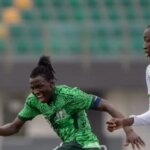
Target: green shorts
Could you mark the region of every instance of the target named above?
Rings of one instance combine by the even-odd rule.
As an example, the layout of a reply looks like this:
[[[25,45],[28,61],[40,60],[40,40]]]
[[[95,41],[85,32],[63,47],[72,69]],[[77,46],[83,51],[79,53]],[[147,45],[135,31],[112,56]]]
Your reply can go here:
[[[74,141],[67,143],[63,143],[63,144],[55,148],[54,150],[101,150],[98,148],[82,148],[82,146],[75,141]]]

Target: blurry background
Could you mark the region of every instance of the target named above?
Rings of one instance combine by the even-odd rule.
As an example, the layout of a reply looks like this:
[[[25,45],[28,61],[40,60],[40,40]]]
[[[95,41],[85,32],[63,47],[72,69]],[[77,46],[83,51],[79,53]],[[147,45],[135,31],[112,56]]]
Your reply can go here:
[[[86,91],[104,97],[110,101],[127,116],[133,114],[140,114],[148,109],[148,101],[147,90],[145,80],[145,70],[148,63],[147,59],[144,55],[143,48],[143,41],[142,36],[144,28],[149,24],[150,12],[150,0],[58,0],[0,0],[0,124],[8,123],[13,120],[22,107],[26,97],[30,91],[29,86],[29,77],[30,73],[37,63],[41,55],[50,55],[56,72],[57,83],[66,84],[73,86],[77,86]],[[53,131],[41,116],[32,121],[26,124],[19,134],[15,136],[3,138],[0,139],[0,150],[16,150],[23,149],[50,150],[56,146],[60,141]],[[107,146],[108,150],[124,150],[123,145],[126,139],[122,130],[110,134],[106,129],[105,122],[111,117],[104,113],[89,111],[88,113],[94,131],[97,135],[102,143]],[[135,129],[145,141],[147,145],[145,149],[146,150],[150,147],[150,142],[149,127],[139,127]],[[131,147],[126,148],[131,150]]]

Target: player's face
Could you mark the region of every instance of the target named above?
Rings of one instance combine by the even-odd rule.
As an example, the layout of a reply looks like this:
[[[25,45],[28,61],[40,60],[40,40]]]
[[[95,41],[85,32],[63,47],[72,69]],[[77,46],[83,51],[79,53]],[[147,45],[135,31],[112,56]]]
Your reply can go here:
[[[147,57],[150,57],[150,28],[146,28],[144,31],[144,50],[146,51],[144,51]]]
[[[34,78],[30,78],[30,87],[32,91],[32,93],[40,100],[38,101],[45,102],[49,102],[50,98],[52,97],[52,93],[54,84],[50,82],[48,82],[45,78],[41,76],[38,76]]]

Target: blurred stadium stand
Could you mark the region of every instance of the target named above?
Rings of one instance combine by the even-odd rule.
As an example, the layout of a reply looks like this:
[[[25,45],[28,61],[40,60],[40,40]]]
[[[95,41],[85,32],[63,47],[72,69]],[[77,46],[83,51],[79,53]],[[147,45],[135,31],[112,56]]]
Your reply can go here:
[[[80,56],[88,51],[89,55],[96,56],[108,56],[113,55],[118,56],[123,55],[127,53],[129,56],[133,55],[140,56],[142,53],[142,37],[141,39],[142,32],[149,19],[149,2],[145,0],[143,1],[140,0],[136,1],[125,0],[119,1],[107,0],[103,1],[95,0],[64,0],[66,1],[58,0],[11,0],[0,0],[0,8],[2,11],[0,23],[7,26],[7,31],[9,35],[6,39],[6,37],[1,41],[4,41],[2,51],[6,48],[5,44],[9,43],[11,55],[20,56],[39,56],[44,53],[53,54],[53,56],[67,56],[65,55],[74,56]],[[36,37],[40,40],[38,42],[34,43]],[[18,42],[18,38],[20,39]]]

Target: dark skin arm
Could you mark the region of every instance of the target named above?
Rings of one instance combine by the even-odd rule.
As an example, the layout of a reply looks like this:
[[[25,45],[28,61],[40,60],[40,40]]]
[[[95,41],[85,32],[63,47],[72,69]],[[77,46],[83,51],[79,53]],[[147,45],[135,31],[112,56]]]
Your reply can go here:
[[[132,117],[128,117],[130,118],[113,118],[109,121],[107,121],[108,130],[111,132],[113,132],[115,130],[122,128],[126,126],[132,126],[134,122],[134,118]]]
[[[127,137],[125,146],[126,146],[130,145],[128,144],[131,143],[133,150],[134,150],[136,146],[139,149],[144,146],[145,146],[145,144],[143,140],[136,134],[132,128],[128,126],[129,127],[125,127],[123,128],[125,132]],[[104,111],[111,115],[112,117],[119,118],[124,118],[125,116],[119,111],[109,102],[103,99],[102,98],[100,104],[99,102],[98,110],[100,111]]]
[[[15,119],[13,119],[15,120],[10,123],[4,125],[0,127],[0,136],[9,136],[15,134],[20,130],[23,125],[24,125],[25,121],[20,120],[17,116]]]

